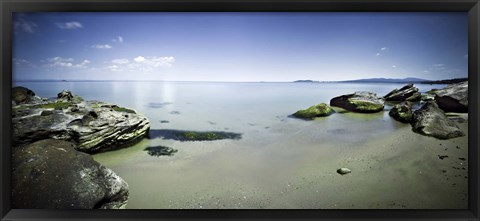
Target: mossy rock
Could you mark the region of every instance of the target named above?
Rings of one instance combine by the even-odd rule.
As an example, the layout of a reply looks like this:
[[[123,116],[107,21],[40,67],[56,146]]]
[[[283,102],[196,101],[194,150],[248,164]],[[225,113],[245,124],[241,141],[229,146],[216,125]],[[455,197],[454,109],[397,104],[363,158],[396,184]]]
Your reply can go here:
[[[346,110],[354,112],[365,113],[373,113],[382,111],[384,108],[384,99],[380,98],[374,93],[361,91],[351,94],[343,95],[335,97],[330,100],[330,106],[340,107]]]
[[[389,115],[396,120],[404,123],[408,123],[412,122],[413,118],[413,114],[412,110],[411,105],[403,103],[401,104],[396,105],[390,110]]]
[[[308,108],[304,110],[300,110],[293,114],[293,116],[300,118],[307,119],[312,119],[316,117],[321,117],[328,116],[336,112],[331,108],[331,107],[324,103],[320,103],[322,104],[315,105]]]
[[[368,101],[359,100],[349,99],[349,103],[355,106],[357,112],[378,112],[384,109],[384,105],[382,104],[372,102]]]
[[[129,113],[136,114],[136,111],[134,110],[122,107],[121,107],[116,106],[112,107],[112,109],[118,112],[124,112]]]
[[[41,105],[41,108],[47,109],[52,108],[56,110],[61,110],[67,108],[71,105],[73,104],[69,102],[51,102],[53,103],[49,103]]]

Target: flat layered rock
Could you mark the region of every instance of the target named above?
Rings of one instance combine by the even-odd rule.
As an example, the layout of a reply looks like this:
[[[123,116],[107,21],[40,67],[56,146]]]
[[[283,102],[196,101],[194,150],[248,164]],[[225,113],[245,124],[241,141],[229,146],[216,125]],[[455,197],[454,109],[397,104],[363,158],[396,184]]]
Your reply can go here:
[[[91,153],[121,148],[132,144],[147,135],[150,126],[149,121],[146,117],[132,109],[116,106],[118,105],[97,101],[84,101],[81,97],[74,95],[67,91],[63,91],[59,94],[57,99],[18,105],[12,107],[13,136],[12,137],[14,146],[22,145],[49,138],[70,141],[76,144],[76,148],[81,151]]]
[[[421,98],[421,94],[418,89],[413,85],[415,84],[408,84],[399,89],[395,89],[390,92],[384,96],[385,100],[388,101],[400,102],[407,101],[419,101]]]
[[[356,92],[352,94],[343,95],[330,99],[330,105],[333,106],[340,107],[346,110],[354,112],[365,113],[373,113],[383,111],[384,107],[384,99],[380,98],[374,93],[362,91],[360,92]]]
[[[47,139],[20,147],[13,147],[12,169],[12,198],[13,208],[20,209],[118,209],[125,208],[129,196],[128,184],[111,170],[98,163],[89,155],[75,150],[75,144],[61,140]]]
[[[435,95],[435,99],[439,107],[446,112],[468,113],[468,81],[465,82],[454,84],[449,85],[445,88],[434,91]]]
[[[457,137],[460,137],[465,135],[459,128],[454,121],[450,120],[445,114],[438,106],[435,101],[428,101],[419,109],[415,111],[413,115],[413,119],[411,124],[414,132],[419,133],[423,135],[430,136],[440,139],[449,139]]]

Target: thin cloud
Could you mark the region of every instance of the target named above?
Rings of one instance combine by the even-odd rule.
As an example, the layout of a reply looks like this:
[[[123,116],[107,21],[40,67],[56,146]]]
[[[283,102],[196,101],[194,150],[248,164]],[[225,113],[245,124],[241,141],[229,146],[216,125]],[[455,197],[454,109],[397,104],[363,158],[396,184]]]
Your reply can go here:
[[[129,63],[129,60],[125,58],[121,58],[123,59],[116,59],[112,60],[112,63],[117,64],[125,64]]]
[[[146,73],[151,72],[156,69],[161,67],[164,68],[168,68],[172,66],[175,61],[175,58],[170,56],[170,57],[146,56],[138,56],[134,58],[130,61],[130,60],[125,58],[117,59],[112,60],[112,65],[107,66],[106,69],[113,71],[125,71],[123,70],[146,72]]]
[[[397,68],[397,66],[396,65],[392,65],[392,68]]]
[[[438,64],[433,64],[434,67],[442,67],[446,65],[444,64],[440,64],[442,63]]]
[[[21,59],[13,58],[12,61],[13,64],[19,66],[26,66],[30,67],[35,68],[38,66],[29,61],[25,59]]]
[[[52,57],[54,58],[48,58],[45,60],[49,63],[45,66],[48,67],[68,68],[86,68],[88,64],[89,64],[92,62],[88,60],[84,60],[79,63],[75,63],[75,60],[72,58]]]
[[[63,29],[76,29],[83,28],[83,26],[80,22],[74,21],[70,21],[72,22],[57,22],[56,24],[58,28]]]
[[[116,37],[118,38],[112,39],[112,42],[117,43],[123,43],[124,41],[123,37],[121,36]]]
[[[464,57],[466,59],[468,59],[468,54],[465,54]]]
[[[376,54],[376,56],[379,56],[383,54],[383,52],[387,51],[388,50],[390,49],[387,47],[383,47],[381,48],[380,49]]]
[[[32,21],[28,20],[27,19],[25,15],[21,14],[16,17],[15,16],[15,20],[13,23],[14,28],[14,32],[17,34],[20,32],[24,32],[26,33],[33,34],[37,32],[38,26],[37,24]]]
[[[96,44],[91,46],[92,48],[101,49],[111,49],[114,47],[108,44]]]

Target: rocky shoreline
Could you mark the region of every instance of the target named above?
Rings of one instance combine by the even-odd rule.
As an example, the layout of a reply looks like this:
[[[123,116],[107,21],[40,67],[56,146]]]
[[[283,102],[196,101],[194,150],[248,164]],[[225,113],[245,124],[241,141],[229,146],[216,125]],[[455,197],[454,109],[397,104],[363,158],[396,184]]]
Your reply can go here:
[[[120,209],[126,207],[129,195],[128,184],[112,171],[94,160],[90,154],[108,151],[130,146],[146,137],[166,137],[174,140],[187,141],[206,141],[222,139],[240,139],[241,135],[233,133],[163,130],[150,130],[150,122],[146,117],[132,109],[101,101],[88,101],[67,91],[61,91],[55,99],[38,98],[31,89],[15,86],[12,90],[12,141],[13,165],[12,163],[13,207],[18,209],[25,208],[88,209]],[[393,90],[382,97],[370,92],[356,92],[335,97],[330,100],[330,106],[325,103],[318,104],[291,114],[295,117],[307,120],[350,112],[369,114],[384,111],[386,105],[392,106],[388,114],[397,121],[411,125],[413,131],[422,135],[434,137],[441,140],[465,136],[450,113],[468,113],[468,82],[462,82],[422,94],[412,83]],[[152,156],[172,156],[177,150],[164,146],[156,146],[144,149]],[[348,168],[341,167],[337,172],[343,175],[353,172]]]
[[[12,173],[13,197],[13,208],[100,209],[112,209],[125,208],[128,198],[128,184],[111,170],[96,162],[89,154],[112,150],[132,145],[148,135],[150,124],[148,119],[134,110],[99,101],[88,101],[67,91],[60,92],[56,99],[41,98],[28,88],[20,87],[13,87],[12,92],[12,120],[13,128],[12,137],[13,169]]]

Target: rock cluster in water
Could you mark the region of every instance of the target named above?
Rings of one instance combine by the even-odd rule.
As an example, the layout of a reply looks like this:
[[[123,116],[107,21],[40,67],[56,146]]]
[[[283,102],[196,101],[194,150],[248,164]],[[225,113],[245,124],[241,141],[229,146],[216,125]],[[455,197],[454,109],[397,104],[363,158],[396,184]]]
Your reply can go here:
[[[134,110],[99,101],[88,101],[67,91],[60,92],[55,99],[40,98],[30,89],[23,87],[13,87],[12,92],[12,139],[13,143],[12,152],[13,161],[12,180],[13,191],[12,196],[14,208],[87,209],[114,209],[125,208],[128,198],[128,184],[111,170],[98,163],[88,154],[120,148],[134,143],[147,135],[150,127],[148,119]]]
[[[445,88],[432,90],[423,95],[419,91],[419,89],[412,84],[407,84],[399,89],[395,89],[388,93],[383,97],[379,97],[374,93],[363,91],[335,97],[330,100],[330,105],[341,108],[347,111],[362,113],[376,113],[384,110],[385,102],[393,103],[393,108],[389,111],[389,115],[396,120],[405,123],[411,123],[413,131],[423,135],[430,136],[440,139],[447,139],[464,136],[454,121],[453,121],[446,116],[445,112],[468,113],[468,81],[459,83],[449,85]],[[309,107],[308,109],[296,111],[292,116],[305,119],[311,119],[328,116],[336,112],[327,105],[321,102],[321,104]],[[413,101],[424,105],[419,109],[414,111],[412,107],[414,105]]]

